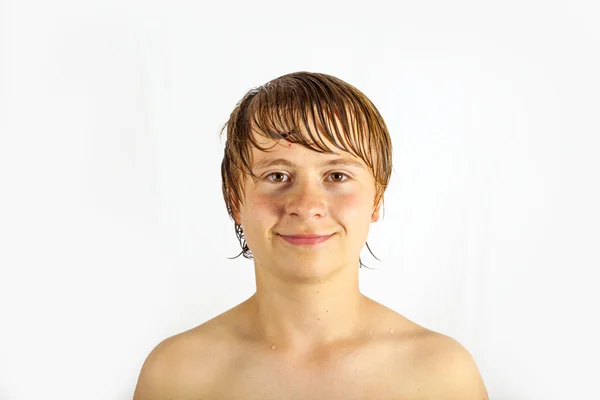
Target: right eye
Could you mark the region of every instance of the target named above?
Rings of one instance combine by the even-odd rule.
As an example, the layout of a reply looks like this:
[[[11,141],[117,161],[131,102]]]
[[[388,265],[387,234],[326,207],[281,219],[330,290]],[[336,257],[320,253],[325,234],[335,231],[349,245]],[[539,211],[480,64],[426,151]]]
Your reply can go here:
[[[283,180],[286,178],[288,178],[286,174],[279,172],[275,172],[268,175],[267,176],[267,180],[272,183],[281,183],[288,182]]]

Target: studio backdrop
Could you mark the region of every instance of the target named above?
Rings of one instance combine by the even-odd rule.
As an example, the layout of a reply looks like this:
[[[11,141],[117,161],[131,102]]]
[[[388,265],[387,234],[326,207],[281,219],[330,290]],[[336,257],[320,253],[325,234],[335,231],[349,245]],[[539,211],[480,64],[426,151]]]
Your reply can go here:
[[[254,2],[112,1],[0,1],[0,400],[58,399],[130,400],[145,356],[163,339],[204,322],[249,297],[254,291],[253,263],[241,257],[231,260],[240,249],[221,194],[220,165],[224,145],[218,134],[234,106],[249,89],[292,71],[331,73],[357,87],[371,99],[385,119],[394,143],[394,171],[385,198],[383,219],[371,226],[368,243],[377,260],[364,248],[359,280],[362,292],[424,326],[457,339],[472,353],[493,400],[557,400],[598,398],[598,305],[599,231],[600,37],[598,5],[591,1],[418,2],[264,1]]]

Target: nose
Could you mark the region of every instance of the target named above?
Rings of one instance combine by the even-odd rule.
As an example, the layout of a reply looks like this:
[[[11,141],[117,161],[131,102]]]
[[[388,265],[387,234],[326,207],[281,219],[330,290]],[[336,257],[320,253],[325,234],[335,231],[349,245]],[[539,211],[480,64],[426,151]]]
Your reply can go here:
[[[327,211],[327,206],[325,189],[319,183],[312,181],[299,181],[295,183],[295,188],[288,193],[288,198],[286,204],[286,214],[305,220],[315,218],[319,218],[325,216]]]

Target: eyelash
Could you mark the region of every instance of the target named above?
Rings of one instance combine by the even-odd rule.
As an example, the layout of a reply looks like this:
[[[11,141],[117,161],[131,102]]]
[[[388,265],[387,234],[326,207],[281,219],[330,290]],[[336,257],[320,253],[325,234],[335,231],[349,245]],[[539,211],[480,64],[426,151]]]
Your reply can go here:
[[[344,173],[345,172],[334,171],[329,174],[329,176],[330,176],[334,174],[339,174],[343,175],[344,179],[340,181],[331,181],[334,183],[341,184],[345,183],[350,179],[348,174]],[[278,182],[272,181],[272,180],[268,178],[274,175],[278,174],[286,176],[289,176],[288,175],[282,172],[275,172],[271,173],[266,176],[266,180],[270,183],[275,184],[288,183],[286,182]]]

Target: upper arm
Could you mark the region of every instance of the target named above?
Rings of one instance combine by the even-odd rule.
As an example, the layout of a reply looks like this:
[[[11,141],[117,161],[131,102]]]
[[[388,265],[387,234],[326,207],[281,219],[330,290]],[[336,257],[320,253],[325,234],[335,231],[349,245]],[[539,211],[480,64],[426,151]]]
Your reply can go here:
[[[445,337],[440,346],[433,369],[435,372],[436,381],[435,385],[437,393],[437,398],[451,400],[488,400],[489,398],[482,378],[478,368],[471,354],[459,343],[453,339]]]
[[[182,333],[165,340],[155,347],[150,353],[142,366],[134,394],[134,400],[194,399],[206,395],[211,388],[211,383],[218,370],[214,362],[209,362],[214,359],[211,343],[206,341],[201,335],[190,333]]]
[[[168,339],[162,342],[153,349],[146,359],[141,369],[135,390],[133,400],[150,400],[167,399],[172,395],[171,391],[170,364],[169,344]]]

